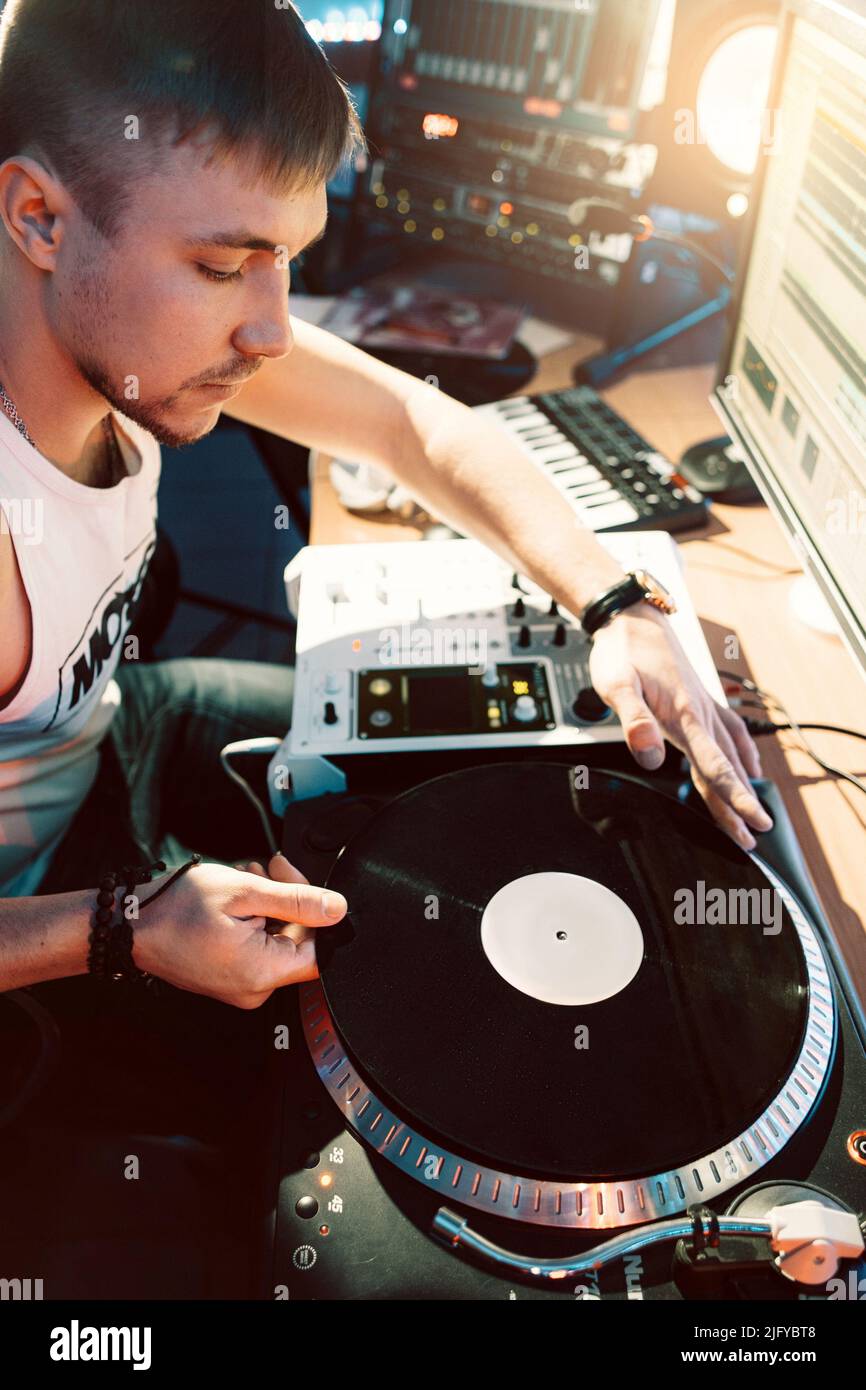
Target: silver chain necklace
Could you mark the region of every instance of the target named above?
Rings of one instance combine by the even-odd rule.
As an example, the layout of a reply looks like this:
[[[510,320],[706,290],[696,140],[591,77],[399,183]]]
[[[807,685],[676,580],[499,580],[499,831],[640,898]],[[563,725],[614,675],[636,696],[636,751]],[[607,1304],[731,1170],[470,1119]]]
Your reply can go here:
[[[29,433],[23,419],[2,384],[0,382],[0,399],[7,415],[18,431],[32,447],[37,448],[35,442]],[[108,445],[112,466],[112,477],[116,472],[125,473],[126,469],[112,425],[106,415],[102,422],[102,429]]]
[[[6,392],[1,382],[0,385],[0,396],[7,414],[17,429],[32,446],[36,447],[28,432],[25,424],[13,402]]]

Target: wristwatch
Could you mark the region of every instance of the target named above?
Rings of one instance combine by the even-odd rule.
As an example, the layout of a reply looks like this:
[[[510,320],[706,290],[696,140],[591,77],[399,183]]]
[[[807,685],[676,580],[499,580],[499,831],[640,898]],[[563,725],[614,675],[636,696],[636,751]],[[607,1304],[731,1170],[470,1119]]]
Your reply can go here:
[[[638,569],[628,573],[627,577],[600,595],[585,608],[580,619],[583,631],[591,637],[622,611],[644,600],[668,615],[677,612],[675,602],[663,585],[646,570]]]

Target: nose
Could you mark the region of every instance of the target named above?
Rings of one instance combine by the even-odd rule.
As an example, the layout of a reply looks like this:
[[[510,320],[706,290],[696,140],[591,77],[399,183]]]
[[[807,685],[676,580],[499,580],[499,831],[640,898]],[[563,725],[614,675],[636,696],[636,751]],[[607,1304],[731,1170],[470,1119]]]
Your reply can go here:
[[[238,351],[252,357],[280,358],[290,354],[294,345],[294,336],[291,325],[287,276],[271,272],[265,279],[265,284],[250,313],[238,327],[233,336],[233,344]]]

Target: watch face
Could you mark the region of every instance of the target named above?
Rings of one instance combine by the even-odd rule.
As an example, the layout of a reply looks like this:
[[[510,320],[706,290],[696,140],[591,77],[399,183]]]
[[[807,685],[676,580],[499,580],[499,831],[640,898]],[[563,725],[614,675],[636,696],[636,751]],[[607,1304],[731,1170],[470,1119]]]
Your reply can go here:
[[[671,595],[661,583],[646,570],[635,570],[633,575],[638,582],[644,588],[646,600],[667,614],[676,613],[676,605]]]

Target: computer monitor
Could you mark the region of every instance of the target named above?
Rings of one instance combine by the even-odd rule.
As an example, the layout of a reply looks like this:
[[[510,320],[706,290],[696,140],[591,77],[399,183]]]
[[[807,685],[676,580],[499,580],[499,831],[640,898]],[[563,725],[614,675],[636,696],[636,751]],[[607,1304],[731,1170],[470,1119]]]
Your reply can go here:
[[[866,676],[866,0],[787,0],[783,11],[775,77],[762,134],[764,153],[755,185],[744,274],[713,400],[731,436],[737,441],[763,495],[783,525],[798,554],[824,594],[855,657]]]

